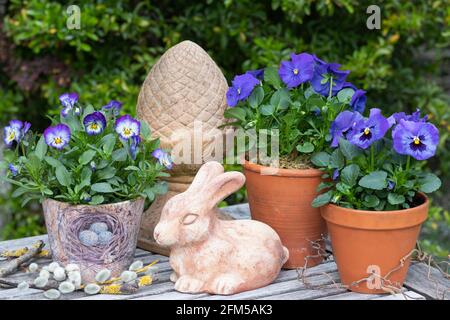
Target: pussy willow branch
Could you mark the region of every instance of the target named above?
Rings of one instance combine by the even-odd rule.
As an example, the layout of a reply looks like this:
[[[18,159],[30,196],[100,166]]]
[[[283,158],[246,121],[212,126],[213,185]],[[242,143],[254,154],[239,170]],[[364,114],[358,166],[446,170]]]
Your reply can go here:
[[[19,267],[24,263],[36,256],[41,250],[44,246],[44,242],[40,240],[39,240],[30,248],[22,255],[17,258],[10,261],[6,263],[4,267],[0,269],[0,277],[4,277],[13,273],[16,272]]]

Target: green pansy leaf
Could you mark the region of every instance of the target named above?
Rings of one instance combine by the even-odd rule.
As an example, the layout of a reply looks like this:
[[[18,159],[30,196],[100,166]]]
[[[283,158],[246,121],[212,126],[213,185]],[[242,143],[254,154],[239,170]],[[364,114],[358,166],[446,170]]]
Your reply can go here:
[[[126,149],[124,148],[123,148],[113,151],[112,156],[112,160],[115,161],[122,162],[127,160],[128,153]]]
[[[116,136],[113,134],[108,134],[101,139],[100,144],[101,145],[103,145],[102,149],[106,155],[111,155],[114,149],[114,147],[116,143]]]
[[[109,183],[96,183],[91,186],[92,191],[94,191],[100,193],[110,193],[115,192]]]
[[[419,190],[422,192],[427,193],[431,193],[437,190],[441,187],[441,181],[435,174],[431,173],[427,173],[422,177],[419,178]]]
[[[333,195],[333,191],[329,190],[331,191],[329,191],[318,196],[314,199],[312,203],[312,207],[316,207],[314,208],[320,207],[329,203],[330,202]]]
[[[300,152],[305,153],[309,153],[313,152],[315,147],[314,146],[313,144],[309,142],[305,142],[305,143],[301,145],[297,145],[296,149]]]
[[[104,199],[105,198],[101,195],[95,195],[95,197],[94,195],[89,203],[91,205],[98,205],[102,203],[103,203]]]
[[[113,167],[109,166],[104,169],[100,170],[97,171],[97,176],[99,180],[106,180],[114,177],[116,173],[116,169]]]
[[[345,163],[345,159],[342,153],[339,149],[335,149],[332,153],[330,157],[330,161],[329,164],[331,168],[335,168],[340,169],[344,167]]]
[[[397,194],[393,193],[389,193],[387,198],[389,203],[392,205],[396,205],[401,204],[405,202],[405,197],[402,195]]]
[[[149,126],[146,121],[141,120],[140,122],[141,124],[141,130],[140,132],[145,141],[151,138],[151,130]]]
[[[351,160],[362,153],[361,149],[356,146],[352,144],[348,141],[342,138],[339,141],[339,148],[344,156],[347,160]]]
[[[55,171],[56,177],[58,181],[62,186],[66,186],[67,187],[71,185],[72,181],[71,175],[64,166],[60,165],[62,166],[58,166]]]
[[[162,195],[166,193],[168,190],[168,184],[165,182],[160,182],[156,184],[154,184],[156,185],[152,188],[155,193],[158,194]]]
[[[353,164],[346,166],[341,172],[340,177],[343,182],[348,185],[352,187],[356,185],[360,172],[360,168],[357,164]]]
[[[80,164],[85,165],[92,161],[92,160],[96,154],[96,151],[94,150],[87,150],[82,154],[78,160]]]
[[[278,69],[279,68],[273,67],[266,67],[264,71],[264,81],[277,89],[281,88],[281,80],[279,76]]]
[[[366,207],[373,208],[377,207],[380,203],[380,201],[378,197],[374,195],[367,195],[364,197],[364,201],[363,203]]]
[[[317,188],[316,191],[319,192],[325,189],[329,188],[333,186],[333,183],[331,182],[321,182]]]
[[[55,168],[60,167],[58,166],[62,166],[62,163],[58,160],[54,158],[47,156],[44,158],[45,162],[46,162],[51,166]]]
[[[264,90],[262,86],[257,86],[253,91],[249,98],[248,97],[248,102],[251,107],[255,109],[261,104],[264,98]]]
[[[224,115],[225,118],[230,119],[228,118],[237,119],[241,121],[241,122],[245,122],[246,118],[246,111],[239,107],[235,107],[233,108],[229,108],[225,110]]]
[[[321,152],[314,154],[311,159],[311,161],[315,166],[320,167],[327,167],[329,164],[330,160],[330,156],[328,153],[324,152]]]
[[[271,105],[262,105],[260,108],[260,112],[262,115],[269,116],[273,114],[275,110],[275,106]]]
[[[363,177],[359,180],[359,185],[365,188],[376,190],[381,190],[385,188],[387,183],[387,173],[384,171],[375,171]]]
[[[48,147],[45,141],[44,135],[42,135],[39,140],[37,144],[35,149],[35,153],[39,160],[43,160],[47,152],[48,148]]]
[[[352,88],[344,88],[337,93],[337,98],[339,102],[344,103],[348,103],[350,102],[352,97],[355,92]]]

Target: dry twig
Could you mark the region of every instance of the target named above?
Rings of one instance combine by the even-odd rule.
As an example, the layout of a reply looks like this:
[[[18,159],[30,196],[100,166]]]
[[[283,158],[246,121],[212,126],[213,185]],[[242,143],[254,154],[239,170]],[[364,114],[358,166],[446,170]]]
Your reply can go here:
[[[26,253],[8,262],[4,267],[0,269],[0,277],[4,277],[13,273],[16,272],[19,267],[24,263],[36,256],[41,250],[44,246],[44,242],[40,240],[39,240],[29,249],[27,249]]]

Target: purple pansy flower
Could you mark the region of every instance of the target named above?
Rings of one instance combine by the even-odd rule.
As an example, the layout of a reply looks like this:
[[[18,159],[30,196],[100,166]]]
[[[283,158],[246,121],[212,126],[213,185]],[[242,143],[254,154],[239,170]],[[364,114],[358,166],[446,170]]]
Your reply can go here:
[[[332,141],[331,146],[333,147],[337,147],[339,143],[339,139],[344,136],[344,134],[348,133],[357,122],[363,118],[361,114],[357,112],[352,112],[347,110],[340,113],[335,119],[331,125],[330,132],[332,137]]]
[[[394,189],[396,185],[396,183],[390,180],[388,180],[388,182],[387,189],[390,190]]]
[[[165,167],[170,170],[172,168],[173,164],[172,159],[171,159],[169,154],[163,151],[162,149],[158,148],[152,152],[152,156],[156,158],[159,162],[159,163]]]
[[[370,110],[370,114],[369,118],[363,118],[356,122],[355,126],[352,129],[347,135],[347,139],[353,144],[363,149],[366,149],[376,141],[382,139],[389,128],[389,124],[387,120],[381,113],[380,109],[374,108]]]
[[[425,122],[418,122],[401,119],[398,125],[394,129],[392,133],[394,150],[399,154],[411,156],[417,160],[425,160],[435,155],[437,146],[439,142],[439,133],[437,128],[433,124]]]
[[[259,69],[255,70],[250,70],[245,73],[247,73],[252,75],[253,76],[257,79],[261,81],[264,79],[264,69]]]
[[[364,112],[367,98],[365,94],[367,92],[358,88],[353,95],[350,102],[350,105],[353,110],[359,112],[359,113],[363,113]]]
[[[139,136],[140,134],[140,122],[129,115],[124,115],[117,119],[115,125],[115,129],[116,131],[122,139],[128,140],[130,138],[134,136]]]
[[[314,60],[313,56],[307,53],[302,53],[297,55],[295,54],[291,54],[291,61],[282,61],[278,72],[281,79],[286,84],[288,88],[293,88],[298,86],[303,83],[308,81],[312,79],[314,67]]]
[[[121,109],[123,104],[120,102],[116,100],[110,100],[107,105],[103,106],[102,109],[107,110],[112,110],[112,111],[114,115],[118,115]]]
[[[332,85],[331,94],[332,96],[336,95],[343,87],[344,83],[348,83],[345,80],[350,71],[339,70],[341,64],[333,63],[327,63],[314,56],[314,69],[313,76],[311,80],[311,84],[315,92],[316,92],[324,96],[329,96],[330,92],[330,84],[332,81]]]
[[[131,139],[130,149],[130,153],[133,160],[135,160],[137,156],[138,150],[139,145],[141,141],[140,136],[133,136]]]
[[[422,122],[426,122],[428,119],[428,115],[426,115],[422,118],[420,117],[421,113],[420,109],[415,109],[417,110],[410,115],[408,115],[404,112],[401,112],[395,113],[387,119],[392,127],[393,123],[394,124],[398,123],[403,119],[407,121]]]
[[[349,82],[344,82],[342,88],[342,89],[346,88],[350,88],[354,90],[355,91],[357,90],[356,86]]]
[[[246,99],[252,92],[255,86],[261,82],[251,74],[247,73],[242,75],[238,75],[234,78],[232,82],[232,86],[228,90],[226,94],[227,101],[228,107],[234,107],[238,102]]]
[[[19,143],[23,134],[23,122],[19,120],[12,120],[8,123],[10,124],[4,128],[4,141],[5,145],[9,147],[12,146],[12,145],[15,140],[18,144]]]
[[[70,128],[67,125],[63,124],[59,124],[54,126],[49,127],[44,131],[44,135],[45,141],[48,145],[59,150],[63,148],[69,143],[71,136]]]
[[[17,176],[19,169],[19,168],[11,163],[10,164],[9,162],[8,167],[13,177]]]
[[[75,105],[78,101],[79,97],[77,93],[65,93],[61,95],[60,94],[59,98],[61,105],[62,103],[63,108],[61,112],[61,116],[66,117],[72,109],[73,111],[74,109],[74,113],[78,115],[81,113],[81,109],[79,107],[75,108]]]
[[[333,181],[335,181],[339,178],[340,174],[339,169],[335,169],[333,172],[332,177]]]
[[[31,127],[31,123],[25,121],[24,124],[23,128],[22,129],[22,137],[24,137],[27,133]]]
[[[100,112],[96,111],[88,115],[84,118],[83,123],[86,132],[90,135],[97,135],[101,133],[105,129],[106,125],[106,119],[104,115]]]

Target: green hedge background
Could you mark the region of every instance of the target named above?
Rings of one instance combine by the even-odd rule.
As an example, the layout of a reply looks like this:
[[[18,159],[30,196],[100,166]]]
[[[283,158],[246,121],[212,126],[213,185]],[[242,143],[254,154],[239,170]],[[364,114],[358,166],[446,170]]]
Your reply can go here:
[[[378,1],[336,0],[210,0],[204,1],[176,0],[138,1],[80,0],[75,3],[81,8],[81,30],[67,30],[66,25],[68,4],[64,1],[34,0],[0,1],[0,121],[2,125],[12,118],[19,118],[33,122],[34,129],[43,129],[49,124],[45,115],[59,112],[57,97],[64,91],[77,91],[83,100],[102,105],[111,98],[124,102],[126,111],[133,113],[140,86],[151,67],[166,49],[183,40],[190,39],[205,48],[222,69],[228,80],[245,70],[277,64],[292,52],[309,51],[326,60],[340,62],[344,69],[351,69],[350,81],[368,91],[368,106],[382,108],[385,112],[423,110],[440,129],[441,141],[438,155],[430,164],[430,168],[442,178],[444,185],[439,193],[434,196],[430,217],[423,231],[422,246],[439,256],[447,256],[450,248],[450,200],[446,191],[450,186],[450,111],[449,107],[450,77],[450,7],[447,1]],[[21,208],[4,190],[0,203],[0,220],[4,225],[0,235],[3,239],[21,237],[45,232],[39,206],[34,204],[27,208]],[[370,30],[366,27],[367,7],[375,3],[381,7],[381,30]],[[244,194],[240,193],[228,199],[229,203],[244,201]]]

